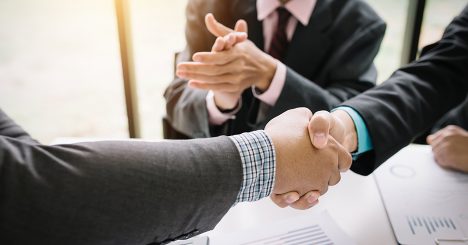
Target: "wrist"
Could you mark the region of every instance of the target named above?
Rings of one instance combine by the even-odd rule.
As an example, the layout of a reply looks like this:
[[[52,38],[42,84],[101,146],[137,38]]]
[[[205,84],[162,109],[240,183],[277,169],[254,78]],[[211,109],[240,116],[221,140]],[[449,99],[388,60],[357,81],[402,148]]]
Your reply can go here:
[[[267,91],[275,74],[277,66],[277,60],[270,56],[266,54],[264,56],[265,58],[262,63],[262,67],[261,72],[262,76],[260,76],[260,79],[253,85],[262,92]]]
[[[239,102],[240,95],[236,94],[230,93],[217,92],[213,91],[213,97],[216,107],[221,111],[226,111],[233,110],[238,106]]]
[[[337,110],[332,112],[333,117],[334,116],[338,123],[342,124],[342,125],[344,129],[344,139],[342,143],[342,144],[348,151],[349,152],[354,152],[356,151],[358,146],[357,137],[357,133],[355,125],[353,120],[348,113],[342,110]]]

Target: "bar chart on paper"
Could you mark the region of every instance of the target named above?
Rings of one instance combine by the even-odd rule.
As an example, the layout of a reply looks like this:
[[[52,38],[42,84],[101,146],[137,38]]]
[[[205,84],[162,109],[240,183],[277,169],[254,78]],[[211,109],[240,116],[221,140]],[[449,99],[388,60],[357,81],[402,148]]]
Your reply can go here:
[[[376,171],[374,176],[377,183],[391,223],[399,244],[436,244],[441,241],[450,242],[449,245],[465,244],[468,233],[468,174],[446,170],[442,168],[435,163],[429,146],[417,146],[413,145],[402,150],[391,158]],[[442,242],[440,244],[447,244]]]
[[[406,216],[407,222],[412,234],[416,236],[416,233],[423,233],[427,234],[440,233],[450,233],[452,230],[455,234],[459,228],[455,223],[455,221],[450,217],[434,217]]]
[[[314,215],[305,215],[302,217],[297,217],[287,220],[271,224],[267,226],[233,234],[219,235],[210,238],[210,245],[224,244],[249,245],[308,245],[312,244],[323,245],[338,245],[343,244],[350,245],[354,244],[347,235],[343,232],[325,210],[322,213]]]
[[[276,244],[287,245],[311,244],[324,245],[331,245],[333,244],[330,238],[327,236],[319,225],[315,225],[302,228],[289,230],[282,234],[275,235],[244,243],[241,243],[241,245],[272,245]]]

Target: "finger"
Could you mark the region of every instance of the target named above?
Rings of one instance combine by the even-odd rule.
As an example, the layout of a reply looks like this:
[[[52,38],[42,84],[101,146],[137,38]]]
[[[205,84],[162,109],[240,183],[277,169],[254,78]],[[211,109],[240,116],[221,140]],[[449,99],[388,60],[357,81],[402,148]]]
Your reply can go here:
[[[432,135],[429,135],[426,137],[426,141],[428,145],[429,143],[431,145],[435,136],[434,134],[430,134]]]
[[[242,42],[246,40],[247,40],[247,34],[246,34],[242,32],[237,32],[226,35],[224,38],[226,43],[227,44],[225,49],[229,49],[231,48],[238,43]]]
[[[188,78],[190,79],[193,74],[198,74],[210,76],[219,76],[225,74],[232,73],[229,71],[233,70],[228,66],[221,66],[196,62],[182,62],[177,65],[176,74],[180,77]]]
[[[218,37],[212,47],[212,52],[217,52],[221,51],[225,49],[225,46],[227,46],[227,44],[224,38],[220,37]]]
[[[303,210],[308,209],[314,206],[319,203],[319,200],[318,199],[320,195],[319,192],[315,191],[311,191],[313,192],[309,192],[302,196],[300,199],[293,203],[289,205],[291,207],[296,209]]]
[[[340,172],[344,172],[349,170],[352,164],[352,157],[351,155],[342,145],[337,142],[332,138],[329,140],[334,140],[337,146],[338,160],[338,169]]]
[[[237,82],[238,78],[237,74],[227,73],[229,74],[211,75],[203,74],[199,73],[183,72],[178,72],[177,75],[181,78],[187,79],[188,80],[192,80],[203,81],[204,84],[213,84],[228,83],[234,85],[239,85]]]
[[[236,92],[240,92],[240,91],[239,87],[229,83],[222,83],[218,84],[214,83],[213,84],[207,83],[201,82],[203,81],[194,80],[190,80],[188,84],[191,88],[193,88],[205,90],[211,90],[216,91],[233,93]]]
[[[225,44],[226,42],[225,49],[226,50],[231,49],[236,43],[236,41],[237,39],[235,34],[234,33],[230,33],[232,34],[229,34],[225,36],[224,35]]]
[[[213,15],[214,14],[208,13],[205,17],[205,24],[207,28],[210,33],[217,37],[221,37],[233,32],[233,30],[225,26],[217,21]]]
[[[325,111],[317,111],[312,117],[308,125],[309,134],[311,139],[312,144],[319,149],[324,148],[327,144],[329,133],[334,124],[334,120],[332,116],[329,112]]]
[[[439,145],[437,146],[439,147],[433,148],[433,153],[436,163],[445,168],[449,167],[449,164],[446,159],[446,153],[447,155],[446,148],[446,144],[443,144]]]
[[[248,33],[248,26],[246,21],[242,19],[241,19],[237,21],[235,27],[235,31],[238,32]]]
[[[440,143],[440,142],[444,137],[444,130],[442,130],[444,129],[440,130],[433,134],[429,136],[428,137],[428,143],[432,146],[434,146]],[[430,144],[429,141],[429,137],[430,139]]]
[[[223,65],[233,61],[236,57],[237,56],[233,55],[231,49],[223,52],[198,52],[193,55],[192,59],[197,62],[201,62],[210,64]]]
[[[340,173],[336,168],[336,170],[334,169],[332,173],[328,182],[329,187],[330,186],[333,186],[337,184],[338,184],[341,179],[341,177]]]
[[[277,205],[282,208],[286,207],[295,202],[298,200],[299,200],[300,196],[297,192],[287,192],[289,193],[279,194],[274,194],[270,195],[271,200]]]

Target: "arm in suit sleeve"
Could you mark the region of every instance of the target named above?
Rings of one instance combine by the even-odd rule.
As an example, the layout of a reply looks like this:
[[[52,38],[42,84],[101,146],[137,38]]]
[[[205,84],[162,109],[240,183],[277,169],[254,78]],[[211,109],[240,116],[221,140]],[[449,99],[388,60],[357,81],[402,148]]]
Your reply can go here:
[[[463,101],[466,97],[468,90],[468,6],[455,18],[447,28],[442,38],[427,52],[418,60],[398,70],[382,85],[366,92],[344,103],[358,111],[365,121],[374,145],[374,150],[361,156],[353,165],[352,169],[358,173],[369,174],[389,157],[411,142],[414,137],[428,129],[441,117],[447,112]]]
[[[158,244],[169,239],[189,237],[213,228],[233,204],[238,194],[242,180],[242,163],[235,144],[227,137],[185,141],[177,141],[153,143],[145,142],[120,142],[116,141],[84,143],[68,145],[47,146],[23,141],[0,135],[0,244],[148,244],[154,242]]]
[[[12,120],[0,109],[0,136],[4,136],[14,138],[19,140],[26,141],[32,143],[39,143],[31,137],[31,136]]]
[[[210,130],[206,101],[207,91],[193,89],[187,86],[188,81],[180,78],[175,78],[165,91],[167,117],[174,128],[192,138],[210,137]],[[205,25],[204,18],[207,13],[212,13],[218,18],[221,23],[225,23],[230,26],[229,13],[225,12],[230,8],[225,4],[231,4],[230,1],[223,1],[189,0],[186,11],[187,20],[186,25],[186,37],[187,45],[182,53],[180,53],[177,62],[188,61],[192,61],[192,55],[197,52],[211,50],[211,45],[215,42],[215,37],[209,33]]]
[[[347,26],[340,22],[335,25],[344,27],[332,28],[336,33],[348,32],[350,36],[336,44],[327,56],[326,62],[321,69],[322,75],[319,76],[318,81],[311,81],[297,72],[290,68],[287,68],[286,79],[283,89],[274,107],[272,107],[269,114],[266,119],[268,120],[286,110],[297,107],[303,106],[307,107],[313,111],[324,110],[328,110],[348,99],[353,97],[374,86],[377,74],[373,61],[378,51],[385,32],[385,24],[379,17],[375,16],[367,20],[368,24],[359,26]],[[358,23],[354,20],[351,20],[352,23]]]

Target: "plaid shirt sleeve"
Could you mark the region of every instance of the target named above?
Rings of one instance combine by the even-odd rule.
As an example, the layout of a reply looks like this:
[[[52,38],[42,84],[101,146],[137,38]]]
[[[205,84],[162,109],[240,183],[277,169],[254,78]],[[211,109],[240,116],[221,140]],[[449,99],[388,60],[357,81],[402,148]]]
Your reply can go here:
[[[241,202],[247,202],[256,201],[270,195],[273,188],[275,178],[276,164],[275,151],[272,141],[269,137],[263,130],[260,130],[229,137],[234,143],[239,151],[243,167],[243,179],[241,187],[236,200],[236,203]]]

